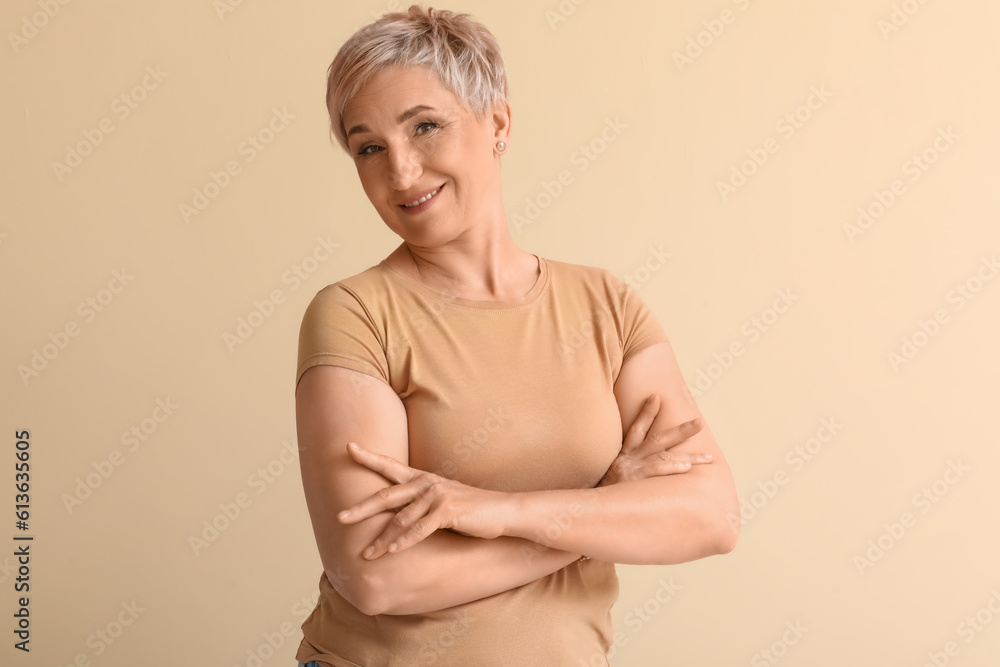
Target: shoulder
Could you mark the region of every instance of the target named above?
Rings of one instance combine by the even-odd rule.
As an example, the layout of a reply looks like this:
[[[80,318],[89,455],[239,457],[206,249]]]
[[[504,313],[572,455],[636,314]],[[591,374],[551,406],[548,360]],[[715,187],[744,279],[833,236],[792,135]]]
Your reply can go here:
[[[550,279],[554,288],[563,291],[576,289],[591,294],[600,294],[602,298],[617,302],[623,301],[628,295],[629,288],[624,281],[605,268],[595,266],[571,263],[545,258],[550,274]]]
[[[341,279],[318,290],[312,298],[306,309],[307,315],[330,309],[341,309],[346,308],[350,310],[367,311],[393,288],[385,270],[376,265],[354,275]]]
[[[575,276],[579,278],[593,278],[605,275],[611,275],[609,271],[601,267],[567,262],[546,257],[544,259],[553,275],[557,274],[571,276]]]
[[[639,295],[629,280],[617,276],[607,269],[546,259],[550,271],[553,293],[561,303],[575,302],[595,312],[599,311],[612,315],[612,319],[623,332],[631,331],[635,327],[658,327],[651,309]]]
[[[302,316],[301,330],[340,328],[356,323],[370,328],[374,323],[372,305],[380,291],[380,282],[385,279],[381,270],[376,266],[355,275],[339,280],[318,290],[307,304]]]
[[[318,290],[312,300],[330,300],[342,298],[346,295],[353,295],[357,297],[361,297],[375,293],[383,287],[386,279],[384,271],[377,265],[354,275],[341,279]]]

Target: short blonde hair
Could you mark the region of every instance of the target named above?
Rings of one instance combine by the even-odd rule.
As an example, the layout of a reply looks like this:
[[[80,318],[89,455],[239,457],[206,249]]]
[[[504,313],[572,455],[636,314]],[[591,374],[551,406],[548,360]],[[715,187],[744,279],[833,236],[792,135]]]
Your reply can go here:
[[[343,113],[348,103],[379,70],[389,66],[425,66],[437,75],[444,86],[458,97],[479,118],[500,102],[506,102],[508,94],[507,78],[499,44],[491,32],[467,15],[413,5],[404,13],[389,13],[357,31],[341,48],[328,69],[326,101],[331,123],[331,132],[343,149],[349,152],[346,130],[343,123]]]

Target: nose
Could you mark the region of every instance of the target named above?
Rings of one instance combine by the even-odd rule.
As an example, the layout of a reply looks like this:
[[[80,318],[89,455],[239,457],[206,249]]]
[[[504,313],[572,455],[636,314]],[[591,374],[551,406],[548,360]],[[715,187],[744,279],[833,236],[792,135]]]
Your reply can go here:
[[[419,153],[404,143],[389,148],[387,178],[389,186],[396,190],[407,190],[422,176],[422,166]]]

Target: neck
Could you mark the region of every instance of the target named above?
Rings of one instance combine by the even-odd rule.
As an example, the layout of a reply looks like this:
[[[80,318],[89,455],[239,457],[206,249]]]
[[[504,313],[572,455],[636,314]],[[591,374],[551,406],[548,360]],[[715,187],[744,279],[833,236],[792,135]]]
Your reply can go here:
[[[493,224],[476,226],[475,234],[471,231],[441,247],[422,247],[404,242],[386,259],[392,268],[402,271],[434,290],[455,297],[476,300],[513,300],[529,292],[537,280],[539,268],[535,257],[517,246],[511,236],[504,216],[500,216]]]

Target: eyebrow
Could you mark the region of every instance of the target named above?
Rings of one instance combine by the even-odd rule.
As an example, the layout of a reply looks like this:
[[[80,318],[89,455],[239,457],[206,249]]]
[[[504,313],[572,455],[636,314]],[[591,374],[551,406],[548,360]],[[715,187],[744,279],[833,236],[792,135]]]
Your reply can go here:
[[[401,113],[397,120],[397,124],[401,124],[420,113],[427,111],[435,111],[435,108],[425,105],[417,105]],[[366,125],[360,124],[362,125],[355,125],[347,131],[347,136],[348,138],[357,133],[370,132]]]

